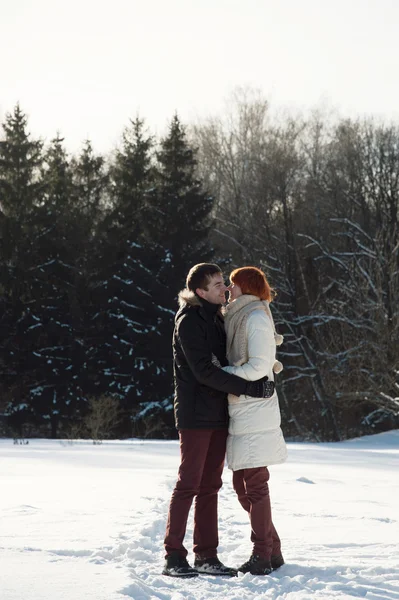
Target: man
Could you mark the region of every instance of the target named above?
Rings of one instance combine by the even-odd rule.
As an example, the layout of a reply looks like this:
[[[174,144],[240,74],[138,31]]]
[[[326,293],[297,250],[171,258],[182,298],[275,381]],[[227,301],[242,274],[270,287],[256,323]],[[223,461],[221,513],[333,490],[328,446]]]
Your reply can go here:
[[[177,482],[171,498],[165,540],[166,559],[163,574],[176,577],[193,577],[201,573],[213,575],[236,576],[237,571],[222,564],[217,556],[218,538],[217,495],[222,485],[222,474],[225,457],[228,422],[227,393],[239,396],[243,394],[259,398],[268,396],[265,384],[267,377],[257,381],[250,382],[225,372],[211,361],[216,357],[222,366],[227,365],[226,354],[226,339],[223,320],[220,309],[225,302],[226,288],[220,268],[215,264],[201,263],[191,268],[186,279],[186,287],[179,295],[180,308],[176,314],[173,344],[175,395],[174,407],[176,428],[179,432],[181,459]],[[183,545],[188,516],[194,498],[196,496],[194,518],[194,570],[187,561],[187,551]]]

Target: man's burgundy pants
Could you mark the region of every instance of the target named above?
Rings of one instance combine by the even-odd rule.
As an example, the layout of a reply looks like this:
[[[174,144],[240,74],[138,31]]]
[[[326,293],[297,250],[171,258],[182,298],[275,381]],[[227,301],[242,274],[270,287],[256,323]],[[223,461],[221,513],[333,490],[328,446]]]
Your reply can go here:
[[[208,429],[184,429],[179,431],[181,459],[177,481],[171,499],[164,543],[166,555],[178,551],[182,556],[187,557],[187,551],[183,544],[190,509],[195,496],[194,516],[193,550],[196,555],[201,558],[217,557],[218,537],[218,523],[217,496],[222,484],[222,474],[226,449],[227,429],[212,430]]]

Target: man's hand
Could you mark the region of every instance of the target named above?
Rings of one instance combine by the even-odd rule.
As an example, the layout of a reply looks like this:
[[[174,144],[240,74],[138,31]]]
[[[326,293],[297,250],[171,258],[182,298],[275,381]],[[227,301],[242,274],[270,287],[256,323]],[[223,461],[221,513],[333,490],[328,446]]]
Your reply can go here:
[[[246,385],[246,389],[245,394],[254,398],[268,398],[274,395],[275,389],[275,385],[274,381],[270,381],[266,375],[264,378],[254,381],[248,382]]]

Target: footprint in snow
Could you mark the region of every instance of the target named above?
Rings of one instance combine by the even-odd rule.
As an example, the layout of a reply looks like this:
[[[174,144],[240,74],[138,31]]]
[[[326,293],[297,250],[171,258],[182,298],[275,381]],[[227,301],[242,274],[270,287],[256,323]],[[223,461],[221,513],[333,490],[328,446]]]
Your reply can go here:
[[[296,481],[305,483],[309,484],[313,484],[316,483],[310,480],[305,477],[301,477],[296,480]]]

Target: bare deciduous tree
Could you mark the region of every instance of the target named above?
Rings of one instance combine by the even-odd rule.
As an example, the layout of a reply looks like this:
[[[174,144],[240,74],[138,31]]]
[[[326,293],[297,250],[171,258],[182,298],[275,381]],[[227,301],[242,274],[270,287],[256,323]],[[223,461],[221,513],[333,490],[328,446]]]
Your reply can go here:
[[[119,400],[108,396],[103,395],[98,398],[93,397],[89,399],[89,411],[84,420],[84,424],[90,436],[94,443],[101,443],[103,439],[111,437],[114,428],[117,426],[120,421],[121,415]]]

